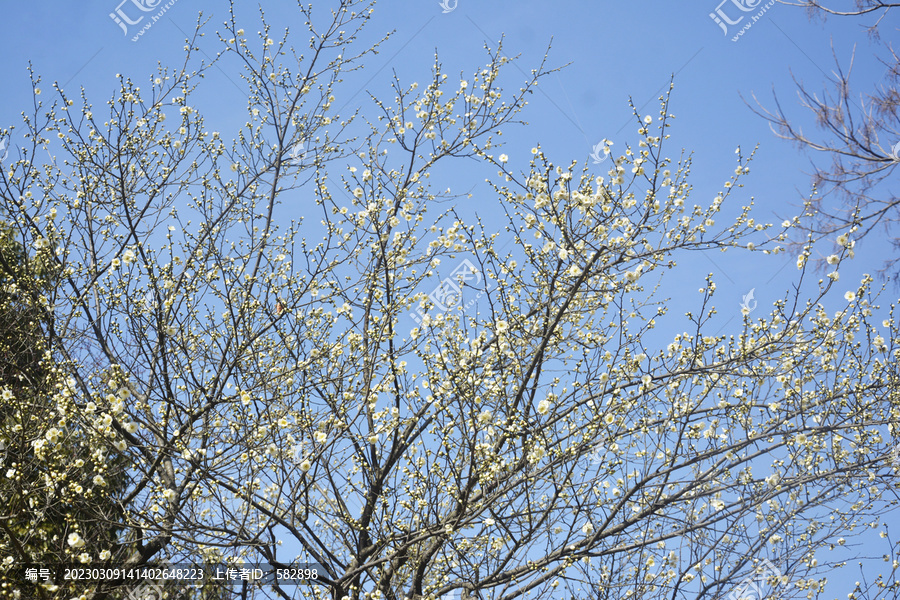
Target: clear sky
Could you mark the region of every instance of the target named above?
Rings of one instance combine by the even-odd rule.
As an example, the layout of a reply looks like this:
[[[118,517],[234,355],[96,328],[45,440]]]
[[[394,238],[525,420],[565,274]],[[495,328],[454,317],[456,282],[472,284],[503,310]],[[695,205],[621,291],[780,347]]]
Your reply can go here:
[[[881,46],[867,38],[862,26],[874,19],[834,19],[812,23],[801,9],[758,0],[623,1],[445,0],[446,13],[437,0],[381,0],[361,40],[362,45],[397,30],[378,55],[369,57],[366,69],[348,76],[335,105],[376,115],[366,90],[391,100],[388,86],[395,71],[401,82],[427,81],[436,50],[448,75],[468,74],[487,63],[484,42],[494,47],[503,33],[505,56],[521,55],[515,66],[508,66],[500,79],[508,91],[516,91],[532,68],[537,68],[552,38],[547,66],[570,65],[542,81],[521,115],[530,124],[503,128],[510,168],[527,170],[532,148],[538,143],[555,164],[568,165],[573,159],[589,163],[592,146],[604,138],[613,140],[616,155],[638,140],[628,101],[631,97],[642,114],[658,114],[658,98],[675,74],[675,88],[669,111],[676,115],[668,152],[674,159],[681,147],[694,154],[692,177],[695,202],[706,205],[735,170],[737,146],[746,154],[760,145],[744,187],[733,195],[738,202],[755,198],[757,221],[778,223],[797,212],[800,199],[810,189],[810,157],[826,165],[828,157],[811,157],[775,136],[747,104],[756,95],[766,108],[774,108],[773,91],[790,114],[811,133],[816,127],[799,104],[792,76],[815,92],[828,88],[836,57],[846,72],[855,48],[854,76],[859,96],[883,81],[885,68],[873,55]],[[18,126],[9,143],[21,143],[21,113],[33,104],[27,69],[29,62],[43,79],[44,101],[52,102],[52,82],[58,82],[73,97],[81,85],[97,108],[115,94],[117,72],[145,85],[158,66],[180,64],[184,37],[192,31],[200,9],[210,21],[204,50],[211,56],[217,51],[215,31],[221,29],[229,8],[224,0],[178,0],[135,42],[131,38],[148,20],[129,26],[127,34],[109,15],[118,9],[133,20],[142,14],[130,0],[92,0],[85,2],[48,0],[5,4],[5,29],[0,39],[2,90],[0,127]],[[794,256],[774,257],[747,252],[696,256],[673,304],[679,313],[696,307],[705,274],[715,273],[721,327],[740,331],[739,301],[752,289],[762,308],[784,295],[797,275]],[[223,71],[212,71],[201,94],[207,102],[199,107],[211,129],[217,128],[230,140],[228,126],[246,121],[246,95],[233,63],[222,62]],[[490,189],[482,183],[487,172],[473,162],[460,161],[445,175],[458,193],[473,190],[473,199],[460,199],[460,209],[492,216]],[[842,269],[839,297],[858,282],[860,274],[878,268],[887,246],[875,236],[862,245],[853,264]],[[277,38],[285,25],[297,32],[296,46],[302,46],[307,35],[290,2],[279,0],[262,3]],[[247,32],[260,29],[254,2],[240,7]],[[897,30],[897,17],[881,24],[887,38]],[[709,14],[714,13],[722,22],[742,20],[723,29]],[[758,6],[750,13],[737,9],[740,3]],[[753,24],[735,42],[731,39],[746,24]],[[303,197],[290,209],[303,213]],[[595,166],[597,175],[604,174],[609,164]],[[888,148],[900,140],[883,140]],[[765,11],[756,22],[750,16]]]

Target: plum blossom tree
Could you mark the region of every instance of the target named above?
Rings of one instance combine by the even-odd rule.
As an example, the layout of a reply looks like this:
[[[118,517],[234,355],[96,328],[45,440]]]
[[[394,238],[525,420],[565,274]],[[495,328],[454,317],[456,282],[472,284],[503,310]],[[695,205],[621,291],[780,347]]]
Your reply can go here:
[[[446,76],[437,60],[426,85],[394,83],[394,103],[374,99],[377,115],[363,139],[350,137],[352,118],[330,110],[342,93],[340,75],[366,55],[347,53],[371,8],[343,0],[311,39],[309,55],[299,55],[265,23],[258,36],[246,35],[234,16],[225,25],[219,66],[236,60],[248,87],[247,122],[231,143],[208,129],[191,96],[208,66],[160,71],[145,91],[127,78],[102,118],[60,89],[53,107],[38,107],[25,124],[36,148],[59,144],[60,166],[42,169],[31,152],[3,170],[0,196],[29,241],[50,237],[64,241],[56,258],[62,281],[47,298],[71,378],[56,396],[67,421],[92,434],[96,449],[118,448],[128,456],[128,487],[121,501],[126,532],[119,546],[80,548],[93,560],[128,568],[154,560],[314,565],[317,577],[301,586],[243,583],[242,595],[350,599],[555,597],[718,598],[770,563],[762,585],[812,597],[839,562],[822,554],[842,536],[885,518],[894,474],[888,456],[898,436],[900,336],[894,319],[874,323],[879,304],[870,277],[839,285],[836,270],[806,297],[807,255],[800,256],[797,288],[733,335],[713,335],[715,280],[708,276],[691,313],[670,315],[661,278],[691,252],[726,250],[777,260],[791,221],[778,227],[756,222],[741,192],[752,157],[740,156],[718,195],[702,205],[692,201],[690,157],[666,158],[672,118],[667,93],[652,116],[634,112],[637,139],[601,174],[555,164],[538,146],[526,171],[513,171],[507,155],[494,156],[501,127],[515,122],[526,95],[549,71],[542,65],[511,95],[500,85],[506,60],[499,45],[486,64],[460,80]],[[499,170],[492,186],[505,226],[466,217],[462,205],[441,210],[435,165],[464,156]],[[315,199],[301,221],[287,219],[284,203],[301,187]],[[873,583],[871,598],[898,590],[890,575]],[[833,261],[837,268],[854,254],[848,237]],[[98,584],[91,598],[117,592]]]

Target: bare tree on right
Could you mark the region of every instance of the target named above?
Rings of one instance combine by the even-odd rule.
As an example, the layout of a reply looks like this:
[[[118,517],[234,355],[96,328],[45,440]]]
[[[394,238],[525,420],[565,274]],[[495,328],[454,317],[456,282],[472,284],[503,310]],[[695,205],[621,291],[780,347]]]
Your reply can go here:
[[[887,236],[895,249],[900,249],[897,226],[900,221],[900,199],[891,184],[900,160],[900,59],[891,44],[881,39],[879,26],[899,3],[876,0],[856,0],[854,8],[838,7],[838,3],[813,0],[781,3],[805,8],[812,19],[833,16],[862,18],[875,16],[875,22],[865,26],[869,36],[882,45],[883,52],[879,59],[885,67],[883,77],[864,93],[855,92],[850,80],[856,51],[845,68],[835,54],[834,78],[823,92],[815,91],[795,77],[800,103],[814,115],[817,128],[815,132],[804,131],[796,115],[789,116],[776,96],[773,109],[767,109],[754,97],[759,108],[754,110],[769,121],[778,136],[796,143],[799,148],[812,151],[814,193],[805,199],[805,218],[802,222],[803,238],[794,240],[799,248],[808,237],[834,239],[845,232],[859,239],[877,231]],[[900,254],[885,258],[880,274],[900,285]]]

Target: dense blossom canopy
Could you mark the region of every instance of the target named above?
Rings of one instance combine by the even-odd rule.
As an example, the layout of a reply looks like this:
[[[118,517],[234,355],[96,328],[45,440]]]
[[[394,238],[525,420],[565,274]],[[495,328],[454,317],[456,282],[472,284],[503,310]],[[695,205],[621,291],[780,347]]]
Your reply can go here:
[[[21,299],[53,324],[45,336],[48,389],[41,396],[42,418],[2,430],[3,441],[18,453],[5,478],[29,483],[32,512],[15,514],[18,529],[0,532],[0,559],[13,566],[52,552],[59,563],[135,567],[160,561],[317,563],[318,580],[301,588],[246,585],[245,592],[316,598],[436,598],[453,592],[484,598],[596,594],[630,598],[721,596],[767,563],[780,568],[767,584],[813,595],[836,564],[822,550],[863,526],[881,527],[896,473],[890,461],[900,415],[900,338],[892,306],[881,306],[871,280],[838,279],[838,268],[855,255],[853,233],[847,233],[819,284],[806,285],[809,244],[797,262],[798,286],[762,313],[745,310],[739,335],[711,332],[716,286],[710,275],[687,316],[670,314],[663,292],[679,259],[691,252],[721,250],[777,255],[794,222],[760,224],[741,191],[753,157],[740,154],[717,195],[705,202],[692,197],[690,158],[669,159],[669,93],[651,115],[634,110],[635,144],[598,150],[611,158],[600,173],[556,164],[537,146],[525,171],[515,172],[507,155],[493,155],[502,126],[513,123],[527,93],[550,72],[541,65],[515,94],[501,88],[502,48],[488,50],[489,62],[459,80],[444,74],[437,59],[427,85],[394,83],[394,104],[375,100],[379,113],[363,141],[349,135],[355,116],[334,114],[342,75],[373,49],[351,56],[354,34],[372,10],[344,0],[302,56],[265,26],[257,35],[226,22],[218,66],[241,64],[248,91],[247,122],[234,138],[208,129],[192,95],[209,65],[190,70],[200,34],[187,41],[185,68],[160,70],[145,89],[124,76],[105,113],[57,86],[51,108],[39,104],[25,125],[35,147],[55,147],[56,162],[42,165],[31,152],[2,166],[2,206],[29,256],[58,270],[59,284]],[[429,181],[437,164],[460,156],[498,168],[492,187],[507,222],[502,226],[464,218]],[[89,598],[127,593],[130,584],[26,584],[19,580],[9,595]],[[30,541],[43,522],[40,505],[73,516],[40,548]],[[304,220],[286,222],[281,202],[301,188],[314,197]],[[4,381],[4,418],[36,403]],[[116,507],[85,519],[76,498]],[[897,591],[890,576],[871,585]],[[24,275],[3,282],[11,294]],[[18,492],[4,486],[4,503]]]

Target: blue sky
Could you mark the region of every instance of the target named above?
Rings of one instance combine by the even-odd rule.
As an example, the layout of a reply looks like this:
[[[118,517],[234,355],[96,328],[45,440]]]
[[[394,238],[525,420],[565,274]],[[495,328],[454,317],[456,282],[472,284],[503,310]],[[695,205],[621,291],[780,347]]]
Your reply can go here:
[[[731,2],[694,2],[690,6],[669,2],[501,2],[483,3],[461,0],[446,14],[436,0],[410,3],[379,3],[361,42],[374,41],[389,30],[397,30],[378,55],[368,58],[366,69],[348,76],[337,105],[373,114],[367,90],[390,99],[388,84],[395,71],[402,82],[427,79],[436,49],[447,74],[468,73],[486,62],[485,41],[494,46],[502,34],[506,56],[522,55],[515,66],[508,66],[501,80],[511,92],[519,87],[529,70],[538,66],[552,38],[548,67],[568,66],[544,79],[521,116],[530,125],[507,127],[504,137],[512,168],[526,169],[532,147],[539,144],[555,164],[567,165],[573,159],[588,161],[592,145],[608,137],[617,153],[637,138],[628,98],[645,114],[658,111],[657,98],[674,73],[676,86],[670,111],[677,116],[669,145],[670,156],[682,148],[693,153],[695,198],[705,201],[715,195],[734,169],[738,145],[746,155],[757,143],[760,147],[740,199],[756,198],[758,220],[778,222],[794,213],[802,195],[809,190],[810,157],[775,137],[746,104],[755,93],[767,108],[774,108],[773,90],[787,110],[809,132],[815,127],[798,102],[791,74],[817,92],[834,69],[832,48],[846,70],[855,47],[854,79],[864,93],[883,78],[885,68],[872,55],[879,48],[865,36],[861,20],[845,19],[811,23],[802,10],[776,3],[736,42],[730,40],[752,13],[725,34],[709,15],[718,8],[734,22],[741,14]],[[183,40],[196,23],[198,6],[209,19],[206,53],[215,54],[215,35],[228,14],[226,2],[177,2],[134,43],[130,37],[148,20],[131,27],[127,37],[109,15],[118,7],[133,20],[140,14],[130,0],[120,5],[113,1],[81,4],[47,1],[38,8],[8,6],[9,29],[2,39],[4,95],[0,108],[0,125],[20,124],[20,111],[32,103],[26,68],[31,61],[47,92],[58,81],[71,95],[82,85],[96,107],[114,94],[117,72],[145,83],[159,63],[173,65],[182,55]],[[212,70],[201,92],[209,101],[202,108],[209,125],[223,128],[244,121],[246,101],[232,63],[222,62],[223,71]],[[769,257],[758,255],[727,265],[718,257],[701,261],[722,274],[720,286],[748,282],[728,291],[739,300],[750,288],[769,284],[759,272],[774,273]],[[289,25],[299,34],[304,28],[285,2],[265,6],[267,17],[276,30]],[[240,7],[249,32],[258,27],[256,10],[250,5]],[[879,256],[874,242],[860,248],[859,259]],[[462,192],[484,184],[479,174],[453,191]],[[465,173],[482,168],[472,163],[452,165]],[[781,256],[779,269],[790,257]]]
[[[505,56],[521,55],[516,65],[507,67],[500,80],[510,92],[520,87],[531,68],[537,68],[552,38],[547,67],[569,66],[543,80],[520,116],[530,124],[503,128],[510,168],[527,169],[532,147],[539,145],[555,164],[590,161],[591,147],[605,137],[613,141],[616,155],[638,139],[629,101],[631,97],[642,114],[657,114],[659,97],[675,74],[675,87],[669,111],[676,115],[668,151],[674,157],[681,148],[693,153],[694,202],[706,205],[735,170],[738,145],[746,156],[758,144],[759,149],[744,187],[732,195],[740,203],[755,198],[757,220],[776,223],[794,214],[803,194],[809,191],[810,156],[774,136],[766,123],[747,107],[754,93],[768,109],[774,107],[773,90],[786,110],[810,133],[816,128],[798,101],[792,76],[816,92],[825,89],[835,67],[832,51],[846,71],[855,48],[854,78],[860,93],[883,81],[885,69],[873,56],[881,47],[866,37],[862,26],[873,19],[811,22],[802,10],[776,3],[734,42],[731,37],[751,21],[750,12],[726,34],[710,16],[718,8],[733,21],[743,14],[731,1],[695,0],[690,2],[561,0],[556,2],[445,0],[453,10],[444,13],[437,0],[381,1],[361,40],[363,46],[396,29],[378,55],[367,58],[366,69],[349,75],[335,104],[375,115],[366,90],[390,100],[389,84],[394,71],[403,83],[427,81],[436,50],[447,74],[468,74],[487,63],[484,42],[494,47],[503,33]],[[38,4],[10,3],[5,8],[7,26],[0,42],[3,97],[0,103],[0,127],[18,126],[9,143],[21,143],[21,112],[32,105],[32,92],[27,72],[29,61],[42,79],[43,99],[49,104],[54,80],[74,96],[81,85],[97,108],[115,94],[117,72],[145,85],[159,64],[178,65],[185,36],[193,30],[199,8],[211,19],[204,50],[213,56],[217,44],[214,33],[227,17],[227,2],[179,0],[135,42],[130,39],[143,23],[130,27],[128,35],[108,16],[118,8],[135,18],[140,14],[129,1],[107,0],[77,3],[48,0]],[[708,272],[716,273],[721,327],[740,331],[739,301],[753,288],[761,308],[784,295],[797,275],[793,256],[770,257],[746,252],[693,257],[680,283],[689,293],[673,299],[680,313],[698,305],[696,291]],[[207,102],[200,107],[211,129],[218,128],[229,138],[227,126],[244,122],[247,101],[234,69],[222,62],[223,71],[211,71],[201,94]],[[472,162],[460,161],[443,174],[458,193],[473,190],[473,199],[460,199],[460,210],[492,212],[484,177],[492,172]],[[843,268],[837,299],[865,273],[880,267],[886,244],[873,236],[859,248],[855,262]],[[305,30],[287,2],[265,2],[267,18],[277,34],[288,24],[298,33],[297,46],[305,39]],[[240,8],[247,32],[260,28],[253,3]],[[897,19],[881,24],[884,32],[895,31]],[[606,164],[597,167],[597,175],[609,169]],[[302,214],[302,202],[290,209]],[[760,1],[757,13],[769,5]],[[828,157],[813,157],[825,165]],[[884,140],[887,147],[900,140]]]

